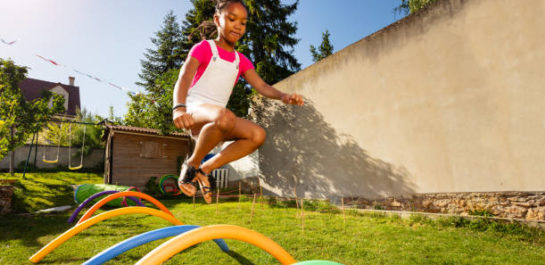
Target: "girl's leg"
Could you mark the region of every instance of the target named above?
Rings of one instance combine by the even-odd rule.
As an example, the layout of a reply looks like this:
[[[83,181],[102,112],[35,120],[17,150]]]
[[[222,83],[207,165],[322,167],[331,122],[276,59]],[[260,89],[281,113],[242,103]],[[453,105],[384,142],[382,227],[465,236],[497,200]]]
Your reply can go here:
[[[264,143],[266,136],[265,130],[258,125],[248,120],[236,117],[235,120],[234,125],[231,131],[224,135],[223,140],[227,141],[230,140],[236,140],[219,153],[201,165],[201,168],[207,175],[213,170],[233,161],[243,157],[251,153]]]
[[[193,134],[198,132],[198,137],[194,152],[187,162],[191,166],[195,168],[201,168],[204,173],[208,174],[213,170],[229,162],[236,160],[249,154],[262,145],[265,139],[265,133],[264,129],[252,122],[235,116],[232,112],[224,108],[213,105],[203,104],[191,112],[196,125],[191,128]],[[206,154],[208,154],[218,143],[229,140],[236,140],[218,154],[201,165],[200,163]],[[197,173],[196,179],[202,187],[211,187],[207,177]],[[204,188],[203,193],[205,200],[209,203],[212,201],[211,194],[208,194],[209,189]],[[182,188],[189,190],[193,186],[190,184],[182,184]]]
[[[194,151],[191,157],[187,161],[187,165],[182,166],[182,179],[190,168],[188,166],[198,169],[203,158],[207,154],[219,143],[225,139],[225,135],[228,135],[233,128],[237,117],[230,111],[224,108],[215,105],[207,104],[202,104],[190,110],[195,124],[191,129],[191,134],[197,134],[198,137]],[[202,175],[197,170],[194,180],[198,181],[202,191],[205,200],[210,203],[212,199],[208,189],[203,187],[211,187],[207,177]],[[191,196],[197,191],[191,183],[183,183],[179,183],[180,188],[186,195]],[[204,173],[208,174],[209,172]]]
[[[201,104],[192,114],[195,124],[191,129],[192,133],[198,134],[198,136],[193,154],[188,160],[188,164],[198,169],[202,160],[209,152],[221,142],[225,140],[227,134],[228,136],[235,126],[237,118],[231,111],[221,107],[209,104]]]

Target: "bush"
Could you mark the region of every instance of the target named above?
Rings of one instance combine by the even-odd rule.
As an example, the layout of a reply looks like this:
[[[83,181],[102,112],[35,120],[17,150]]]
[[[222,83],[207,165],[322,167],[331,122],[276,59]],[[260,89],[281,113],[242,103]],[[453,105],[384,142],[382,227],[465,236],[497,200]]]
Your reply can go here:
[[[478,216],[491,217],[496,216],[487,210],[485,209],[481,209],[479,210],[473,210],[468,213],[471,215]]]
[[[317,211],[323,213],[340,213],[341,211],[339,208],[332,204],[328,200],[306,199],[305,198],[303,206],[305,210],[312,211]],[[266,198],[268,205],[274,208],[293,208],[297,207],[297,203],[296,203],[295,199],[287,198],[271,197]],[[301,202],[301,200],[298,201]]]
[[[162,195],[160,190],[158,186],[158,181],[156,176],[153,176],[149,178],[145,185],[144,192],[149,195],[154,196],[154,197]]]

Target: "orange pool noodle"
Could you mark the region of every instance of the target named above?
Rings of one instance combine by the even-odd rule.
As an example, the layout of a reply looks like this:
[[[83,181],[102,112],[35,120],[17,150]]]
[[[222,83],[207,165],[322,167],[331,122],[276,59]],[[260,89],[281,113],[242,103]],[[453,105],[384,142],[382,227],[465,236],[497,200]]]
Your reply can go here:
[[[175,237],[167,241],[150,252],[135,264],[138,265],[158,265],[162,263],[178,253],[192,246],[205,241],[222,238],[223,239],[233,239],[243,241],[249,243],[262,249],[270,254],[284,265],[296,263],[295,259],[279,245],[269,238],[255,231],[241,227],[232,225],[212,225],[210,226],[202,227],[185,233]]]
[[[104,198],[91,207],[80,219],[78,222],[78,224],[86,220],[93,215],[95,211],[99,209],[110,201],[120,197],[130,196],[134,197],[138,197],[146,200],[156,205],[159,209],[168,214],[173,216],[173,214],[160,202],[154,198],[144,193],[132,191],[125,191],[110,195]]]
[[[115,216],[123,215],[128,214],[139,214],[137,213],[147,214],[159,217],[164,219],[168,221],[174,225],[182,225],[184,224],[171,215],[159,210],[151,208],[145,207],[125,207],[105,212],[76,225],[59,236],[50,242],[31,257],[29,259],[31,262],[36,263],[40,261],[48,254],[56,248],[72,237],[76,235],[80,232],[93,225],[97,223]]]

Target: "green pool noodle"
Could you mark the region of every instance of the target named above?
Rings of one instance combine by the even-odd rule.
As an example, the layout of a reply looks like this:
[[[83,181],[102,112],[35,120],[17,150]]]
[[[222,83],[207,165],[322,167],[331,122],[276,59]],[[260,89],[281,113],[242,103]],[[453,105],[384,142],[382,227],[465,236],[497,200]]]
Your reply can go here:
[[[80,204],[88,198],[94,194],[99,192],[112,190],[121,191],[125,191],[131,187],[125,186],[106,184],[80,184],[74,192],[74,199],[77,204]],[[105,204],[112,207],[122,207],[123,198],[117,198]],[[129,206],[135,206],[136,204],[131,200],[126,200]],[[98,198],[101,199],[103,198]]]

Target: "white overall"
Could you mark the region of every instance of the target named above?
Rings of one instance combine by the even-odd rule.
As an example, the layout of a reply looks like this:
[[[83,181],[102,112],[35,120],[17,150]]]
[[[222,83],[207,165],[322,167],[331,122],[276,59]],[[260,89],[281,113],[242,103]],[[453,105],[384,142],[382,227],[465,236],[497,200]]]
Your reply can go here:
[[[212,53],[212,57],[208,65],[203,74],[192,88],[189,89],[186,102],[188,112],[191,112],[191,108],[198,104],[207,103],[217,105],[222,107],[226,106],[233,89],[239,70],[239,57],[238,52],[235,51],[235,61],[231,63],[220,58],[215,42],[212,40],[208,40]]]
[[[186,101],[186,108],[188,113],[192,113],[195,108],[199,105],[205,103],[216,105],[222,107],[226,107],[234,86],[239,70],[239,57],[238,52],[235,51],[235,62],[229,62],[220,58],[215,42],[212,40],[207,40],[210,45],[212,53],[212,57],[208,65],[203,74],[193,87],[189,89]],[[196,141],[198,136],[191,133],[191,135]]]

